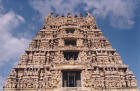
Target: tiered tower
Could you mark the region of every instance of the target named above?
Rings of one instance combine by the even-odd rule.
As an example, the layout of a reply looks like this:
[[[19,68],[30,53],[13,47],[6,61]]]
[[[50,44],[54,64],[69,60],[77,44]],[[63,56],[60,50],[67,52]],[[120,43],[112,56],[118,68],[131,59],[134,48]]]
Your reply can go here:
[[[102,32],[98,28],[95,22],[95,18],[88,13],[86,17],[79,16],[72,16],[69,12],[67,16],[60,16],[52,17],[52,13],[45,17],[45,22],[42,29],[38,32],[36,36],[29,45],[29,47],[21,57],[19,62],[17,66],[15,66],[13,70],[10,74],[7,79],[4,87],[4,91],[138,91],[138,88],[136,79],[132,72],[128,68],[128,66],[123,64],[120,55],[112,47],[107,39],[103,36]]]

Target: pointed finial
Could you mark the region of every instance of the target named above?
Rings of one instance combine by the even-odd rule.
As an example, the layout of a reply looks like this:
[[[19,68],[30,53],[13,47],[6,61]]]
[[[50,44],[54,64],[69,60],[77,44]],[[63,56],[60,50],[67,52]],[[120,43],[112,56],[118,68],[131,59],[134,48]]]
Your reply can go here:
[[[49,18],[51,18],[51,17],[53,14],[53,12],[51,12],[47,15],[49,16],[45,16],[44,22],[47,23]]]
[[[71,17],[71,13],[69,13],[68,12],[67,17]]]
[[[76,13],[74,17],[78,17]]]
[[[56,17],[60,16],[58,15],[60,14],[56,14]]]
[[[71,13],[66,14],[69,15],[71,15]]]
[[[80,17],[84,17],[83,16],[80,12]]]
[[[51,12],[48,14],[48,18],[52,18],[50,17],[55,13]]]
[[[92,17],[92,16],[89,12],[85,12],[85,13],[87,16],[88,17]]]
[[[62,14],[62,17],[64,17],[64,14]]]

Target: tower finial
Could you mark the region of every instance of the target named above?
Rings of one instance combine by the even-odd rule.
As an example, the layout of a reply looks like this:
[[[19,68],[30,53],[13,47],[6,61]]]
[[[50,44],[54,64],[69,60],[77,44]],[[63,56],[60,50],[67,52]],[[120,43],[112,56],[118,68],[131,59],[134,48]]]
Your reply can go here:
[[[74,17],[78,17],[76,13]]]
[[[56,16],[57,17],[60,15],[57,13]]]
[[[67,17],[71,17],[72,16],[70,12],[69,14],[68,12]]]
[[[52,18],[51,17],[54,13],[55,12],[51,12],[48,14],[48,18]]]
[[[64,17],[64,14],[62,14],[62,17]]]
[[[80,13],[80,17],[83,17],[82,13]]]
[[[87,16],[88,17],[92,17],[92,16],[89,12],[85,12],[85,13]]]
[[[51,17],[53,14],[53,12],[51,12],[47,15],[49,16],[45,16],[44,22],[47,23],[49,18],[51,18]]]

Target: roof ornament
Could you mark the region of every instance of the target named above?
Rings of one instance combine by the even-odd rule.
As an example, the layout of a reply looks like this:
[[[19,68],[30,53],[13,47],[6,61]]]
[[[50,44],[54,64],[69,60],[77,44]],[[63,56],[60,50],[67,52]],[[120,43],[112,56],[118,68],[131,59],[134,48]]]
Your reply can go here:
[[[92,15],[88,12],[84,13],[88,16],[86,17],[92,17]]]
[[[49,16],[45,16],[44,22],[47,23],[49,18],[51,18],[51,17],[53,14],[53,12],[51,12],[47,15]]]
[[[58,15],[60,14],[56,14],[56,17],[60,16]]]
[[[62,17],[64,17],[64,14],[62,14]]]
[[[72,17],[71,13],[69,13],[68,12],[67,17]]]
[[[78,17],[78,15],[76,13],[74,17]]]
[[[50,17],[55,13],[51,12],[48,14],[48,18],[52,18]]]
[[[83,16],[80,12],[80,17],[84,17]]]

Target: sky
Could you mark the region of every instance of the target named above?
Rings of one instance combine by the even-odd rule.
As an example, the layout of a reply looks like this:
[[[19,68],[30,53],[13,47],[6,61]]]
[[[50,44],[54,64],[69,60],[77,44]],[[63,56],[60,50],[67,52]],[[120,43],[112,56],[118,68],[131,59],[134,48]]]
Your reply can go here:
[[[0,91],[2,91],[3,83],[4,85],[5,80],[14,66],[16,65],[19,60],[21,55],[23,54],[25,49],[27,49],[29,44],[34,37],[35,37],[37,32],[41,29],[44,22],[44,16],[47,16],[49,12],[53,11],[56,15],[57,12],[60,15],[64,14],[65,15],[70,12],[72,15],[77,14],[81,14],[85,15],[85,12],[88,12],[95,17],[98,28],[102,31],[104,35],[109,41],[114,49],[116,49],[122,58],[123,63],[129,66],[129,68],[134,74],[135,75],[138,82],[139,87],[140,89],[140,0],[0,0]]]

